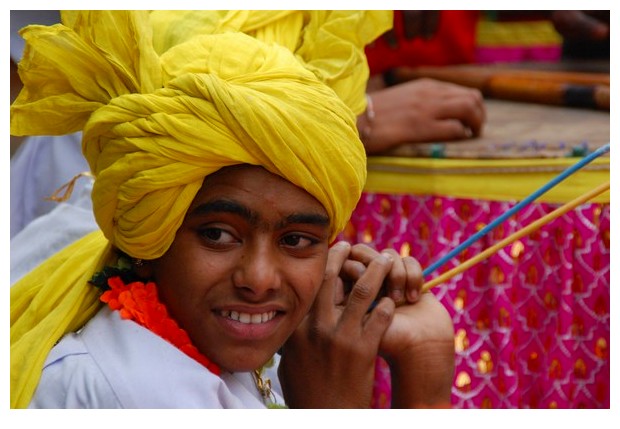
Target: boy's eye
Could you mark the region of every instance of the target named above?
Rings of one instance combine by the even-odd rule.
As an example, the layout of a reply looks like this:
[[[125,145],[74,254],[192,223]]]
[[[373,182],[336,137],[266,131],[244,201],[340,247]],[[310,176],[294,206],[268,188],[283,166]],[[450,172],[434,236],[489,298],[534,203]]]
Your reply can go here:
[[[204,238],[210,242],[218,244],[226,244],[234,242],[235,239],[230,233],[220,228],[209,227],[211,228],[204,228],[199,231],[199,235]]]
[[[222,230],[213,228],[209,228],[209,229],[202,231],[202,235],[207,238],[215,241],[219,240],[222,235]]]
[[[294,234],[283,237],[282,242],[285,246],[300,248],[307,247],[317,242],[318,241],[301,235]]]

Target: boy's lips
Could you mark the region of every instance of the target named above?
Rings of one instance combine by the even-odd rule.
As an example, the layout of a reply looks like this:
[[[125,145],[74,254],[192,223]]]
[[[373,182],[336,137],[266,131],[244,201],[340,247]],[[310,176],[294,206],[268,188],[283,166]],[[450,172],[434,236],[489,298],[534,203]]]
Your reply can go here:
[[[277,334],[283,327],[282,323],[285,313],[272,308],[270,309],[258,309],[254,311],[247,311],[250,309],[238,309],[234,310],[228,309],[225,310],[221,309],[214,312],[221,328],[223,328],[224,332],[236,341],[249,341],[253,342],[266,340]]]

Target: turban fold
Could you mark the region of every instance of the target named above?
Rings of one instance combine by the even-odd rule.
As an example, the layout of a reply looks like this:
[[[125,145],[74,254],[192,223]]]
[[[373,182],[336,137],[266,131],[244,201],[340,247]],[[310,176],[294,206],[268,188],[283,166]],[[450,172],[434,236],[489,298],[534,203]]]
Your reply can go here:
[[[111,260],[113,246],[136,258],[153,259],[164,255],[205,177],[221,168],[237,164],[259,165],[305,190],[323,204],[331,220],[332,239],[343,229],[359,198],[366,179],[365,152],[357,134],[355,113],[362,110],[367,72],[363,46],[390,27],[392,15],[383,12],[269,11],[193,11],[71,11],[62,13],[63,25],[26,27],[21,33],[27,43],[19,70],[25,87],[11,107],[11,131],[12,135],[63,134],[83,130],[82,150],[95,178],[92,195],[94,215],[101,229],[55,255],[11,288],[11,407],[26,407],[34,391],[44,359],[54,343],[65,333],[78,328],[97,311],[97,293],[87,283],[91,275]]]

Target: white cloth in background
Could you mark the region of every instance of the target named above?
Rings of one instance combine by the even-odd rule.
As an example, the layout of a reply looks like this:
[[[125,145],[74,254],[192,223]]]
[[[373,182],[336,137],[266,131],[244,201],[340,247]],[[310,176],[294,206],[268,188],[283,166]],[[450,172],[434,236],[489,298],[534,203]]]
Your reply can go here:
[[[79,333],[67,335],[51,351],[45,363],[40,382],[29,408],[165,408],[265,408],[250,373],[223,373],[219,378],[175,347],[148,330],[131,321],[121,319],[119,313],[104,307]],[[277,376],[277,356],[276,364],[266,370],[266,374],[271,380],[274,394],[279,404],[284,404]]]
[[[10,161],[10,221],[12,238],[34,219],[47,213],[54,209],[59,203],[44,200],[78,174],[89,171],[89,166],[81,152],[81,132],[63,136],[35,136],[29,137],[23,142]],[[89,185],[89,179],[81,178],[76,181],[72,197],[66,203],[74,204],[84,187]]]
[[[10,32],[11,36],[10,41],[10,54],[12,59],[17,62],[21,59],[25,44],[24,40],[19,35],[19,30],[24,27],[31,24],[48,25],[52,25],[60,22],[60,10],[10,10]]]
[[[90,194],[92,189],[92,179],[88,177],[81,177],[78,181],[80,189],[75,190],[70,202],[56,203],[51,211],[39,217],[31,222],[10,240],[10,281],[12,285],[35,267],[58,251],[75,241],[98,228],[94,218]]]

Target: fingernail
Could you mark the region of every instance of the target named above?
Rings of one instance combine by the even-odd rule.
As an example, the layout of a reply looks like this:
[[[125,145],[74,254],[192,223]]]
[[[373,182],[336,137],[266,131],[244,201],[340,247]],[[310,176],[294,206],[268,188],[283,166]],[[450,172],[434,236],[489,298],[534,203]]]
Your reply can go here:
[[[393,255],[387,252],[382,252],[381,255],[383,256],[391,262],[395,261],[394,260]]]
[[[396,303],[398,303],[403,300],[403,295],[402,290],[398,289],[397,290],[393,290],[391,293],[392,300]]]
[[[414,290],[409,290],[408,293],[409,300],[410,302],[414,302],[418,300],[419,294],[418,290],[416,289],[412,289]]]

